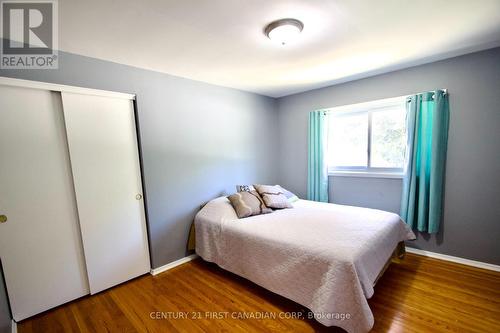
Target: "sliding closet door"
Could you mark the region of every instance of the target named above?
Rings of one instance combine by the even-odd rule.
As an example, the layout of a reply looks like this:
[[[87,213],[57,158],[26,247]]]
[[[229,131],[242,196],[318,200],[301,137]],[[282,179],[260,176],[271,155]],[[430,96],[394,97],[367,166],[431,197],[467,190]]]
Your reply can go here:
[[[133,105],[133,100],[62,92],[63,105],[80,222],[91,293],[95,293],[150,271],[150,267],[140,169]]]
[[[89,293],[84,260],[66,138],[60,93],[42,90],[0,85],[0,223],[0,253],[13,316],[15,320],[21,320]]]

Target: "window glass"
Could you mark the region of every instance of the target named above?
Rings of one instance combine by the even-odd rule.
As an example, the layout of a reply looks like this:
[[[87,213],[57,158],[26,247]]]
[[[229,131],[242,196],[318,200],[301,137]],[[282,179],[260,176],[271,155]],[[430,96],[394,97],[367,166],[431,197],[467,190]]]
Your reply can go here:
[[[405,100],[401,99],[388,103],[377,101],[361,106],[357,105],[351,106],[340,107],[341,112],[334,109],[329,112],[327,152],[328,165],[330,172],[340,171],[385,172],[401,173],[403,169],[406,146],[406,113]]]
[[[405,120],[405,112],[399,108],[392,108],[372,113],[371,146],[371,167],[386,168],[403,168],[406,141]]]
[[[368,121],[368,114],[366,113],[357,113],[330,117],[330,125],[328,131],[329,138],[328,147],[329,165],[333,166],[342,167],[352,166],[355,167],[367,167]]]

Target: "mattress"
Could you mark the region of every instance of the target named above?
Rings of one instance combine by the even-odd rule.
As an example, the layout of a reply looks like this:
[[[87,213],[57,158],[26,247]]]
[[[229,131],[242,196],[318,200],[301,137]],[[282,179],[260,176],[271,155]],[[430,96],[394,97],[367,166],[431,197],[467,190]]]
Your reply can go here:
[[[338,326],[349,332],[367,332],[373,327],[374,319],[367,301],[374,293],[374,283],[399,242],[416,237],[398,215],[379,210],[301,200],[293,203],[294,208],[274,211],[273,213],[238,219],[227,197],[220,197],[209,202],[195,217],[196,251],[204,260],[215,263],[224,269],[241,276],[271,291],[294,301],[310,309],[316,320],[327,326]]]

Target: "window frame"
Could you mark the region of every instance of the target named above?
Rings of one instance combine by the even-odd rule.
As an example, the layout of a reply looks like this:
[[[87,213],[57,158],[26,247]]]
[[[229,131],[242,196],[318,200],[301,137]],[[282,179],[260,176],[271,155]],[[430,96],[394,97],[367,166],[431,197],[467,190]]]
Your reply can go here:
[[[367,130],[367,166],[332,166],[328,165],[328,176],[361,177],[390,178],[404,178],[404,167],[400,168],[393,168],[375,167],[371,166],[372,140],[372,117],[373,113],[385,110],[392,107],[399,107],[403,104],[406,115],[406,96],[393,98],[337,107],[326,110],[329,125],[331,120],[330,117],[339,117],[357,114],[367,114],[368,119]],[[327,134],[327,150],[328,152],[329,138]]]

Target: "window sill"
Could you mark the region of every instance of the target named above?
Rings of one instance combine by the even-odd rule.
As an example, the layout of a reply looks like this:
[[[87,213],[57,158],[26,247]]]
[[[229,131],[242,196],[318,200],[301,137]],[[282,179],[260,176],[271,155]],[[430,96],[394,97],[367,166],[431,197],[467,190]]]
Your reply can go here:
[[[405,175],[401,173],[395,173],[373,172],[367,172],[345,171],[334,171],[328,173],[328,176],[341,177],[358,177],[365,178],[363,177],[370,178],[383,178],[402,179]]]

